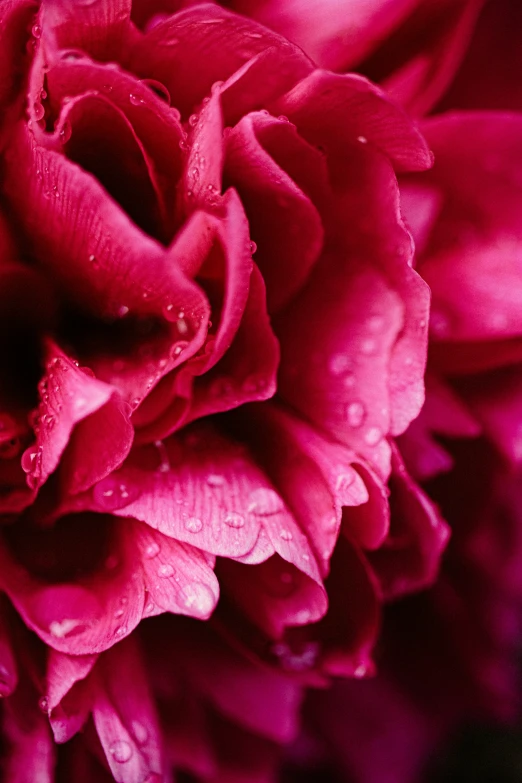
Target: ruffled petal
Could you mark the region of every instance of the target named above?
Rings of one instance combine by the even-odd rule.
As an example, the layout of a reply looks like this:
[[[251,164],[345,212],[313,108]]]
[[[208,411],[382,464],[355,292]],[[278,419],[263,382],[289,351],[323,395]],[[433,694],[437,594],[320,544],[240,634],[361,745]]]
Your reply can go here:
[[[22,456],[22,466],[27,474],[27,480],[31,488],[39,488],[55,470],[63,457],[62,479],[68,491],[74,493],[84,491],[107,475],[121,464],[129,452],[132,444],[134,431],[120,397],[114,389],[93,377],[80,368],[52,341],[48,341],[45,362],[46,370],[40,385],[40,402],[35,423],[36,443],[28,448]]]
[[[250,114],[239,122],[226,136],[226,146],[225,181],[237,189],[250,219],[251,235],[256,244],[256,261],[262,273],[267,289],[269,311],[273,312],[281,308],[295,293],[306,279],[322,248],[323,231],[320,217],[312,202],[280,167],[263,144],[263,137],[270,134],[274,138],[274,126],[282,127],[279,133],[291,138],[303,156],[307,153],[306,147],[289,124],[261,112]],[[279,152],[285,152],[284,140],[279,146]]]
[[[163,83],[175,99],[175,103],[185,120],[210,92],[214,82],[227,80],[238,72],[237,76],[225,84],[227,96],[223,98],[224,112],[231,125],[244,114],[285,92],[312,68],[310,61],[299,49],[284,39],[252,21],[214,5],[204,3],[175,14],[151,28],[136,44],[128,54],[128,64],[131,70],[146,78],[153,77]]]
[[[441,517],[436,507],[409,476],[404,466],[398,450],[394,447],[392,462],[393,469],[390,479],[390,488],[391,522],[389,534],[380,548],[376,551],[369,553],[368,558],[379,579],[383,595],[387,599],[395,599],[405,594],[425,588],[436,580],[441,557],[449,538],[450,529]]]
[[[39,578],[20,565],[4,544],[1,551],[2,565],[2,586],[29,627],[33,630],[51,647],[60,652],[76,655],[90,655],[107,649],[131,633],[143,617],[167,611],[190,615],[200,619],[207,619],[216,605],[219,594],[219,586],[212,569],[212,559],[195,548],[166,537],[139,522],[128,520],[114,522],[111,518],[88,515],[77,520],[77,536],[87,529],[95,531],[94,525],[112,525],[112,534],[102,562],[97,564],[90,573],[80,574],[74,579],[69,575],[71,556],[64,542],[64,554],[69,570],[61,581]],[[114,502],[125,490],[125,485],[106,479],[93,490],[101,506]],[[87,495],[74,501],[92,507],[93,501]],[[66,526],[74,523],[74,515],[65,520]],[[28,537],[21,546],[31,546],[32,540]]]
[[[128,640],[102,655],[93,674],[93,702],[92,713],[95,727],[114,778],[119,783],[142,783],[146,780],[163,779],[162,742],[155,709],[146,674],[135,642]]]
[[[422,135],[406,113],[388,99],[386,93],[363,77],[353,74],[339,75],[317,69],[307,77],[302,79],[293,90],[275,103],[274,112],[286,115],[297,127],[302,136],[310,143],[335,150],[349,142],[362,139],[384,153],[399,171],[424,170],[432,165],[432,157]]]

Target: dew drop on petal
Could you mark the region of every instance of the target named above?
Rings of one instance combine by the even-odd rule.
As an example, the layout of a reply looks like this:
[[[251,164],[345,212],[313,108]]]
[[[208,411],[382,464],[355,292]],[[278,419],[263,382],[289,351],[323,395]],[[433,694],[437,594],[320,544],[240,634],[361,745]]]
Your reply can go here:
[[[214,488],[223,486],[225,482],[224,476],[217,474],[209,474],[206,480],[208,485]]]
[[[346,411],[346,416],[349,426],[356,428],[361,426],[365,419],[366,415],[366,411],[364,406],[362,402],[358,401],[354,401],[347,406]]]
[[[352,361],[350,357],[345,354],[336,354],[330,358],[328,367],[331,374],[335,376],[339,376],[348,371],[352,365]]]
[[[64,638],[72,634],[79,626],[83,625],[82,620],[66,618],[60,621],[52,621],[49,625],[49,633],[54,637],[58,639]]]
[[[129,98],[131,105],[136,106],[140,106],[140,105],[144,104],[144,100],[139,96],[133,93],[130,93]]]
[[[449,317],[443,312],[434,308],[431,312],[429,326],[431,333],[438,338],[446,338],[450,336],[451,332],[451,325]]]
[[[367,338],[362,341],[360,345],[360,350],[363,355],[369,356],[375,354],[377,350],[377,342],[372,338]]]
[[[149,733],[146,727],[141,723],[137,721],[133,721],[131,725],[132,732],[138,744],[142,746],[146,744],[149,738]]]
[[[158,570],[158,575],[162,578],[169,578],[174,575],[175,571],[172,565],[168,563],[165,563],[160,566]]]
[[[284,510],[284,504],[281,498],[274,490],[262,487],[250,493],[249,500],[248,511],[260,516],[269,516],[274,515]]]
[[[383,317],[379,315],[373,315],[368,318],[366,324],[368,329],[373,332],[377,332],[381,331],[384,327],[385,321]]]
[[[34,103],[33,108],[34,115],[36,120],[38,121],[43,119],[45,115],[45,110],[43,105],[38,101]]]
[[[48,698],[44,696],[39,699],[38,705],[40,710],[44,713],[48,713],[49,707]]]
[[[65,121],[59,133],[59,139],[62,144],[66,144],[70,139],[72,134],[72,130],[71,125],[69,121]]]
[[[206,619],[212,611],[216,603],[214,595],[208,586],[202,583],[196,582],[185,587],[183,591],[183,601],[185,608],[189,610],[191,615],[202,619]]]
[[[291,541],[293,537],[292,533],[288,530],[284,529],[280,531],[280,537],[285,541]]]
[[[147,546],[145,550],[145,554],[148,559],[152,559],[158,555],[160,551],[160,545],[156,542],[152,542]]]
[[[132,752],[132,747],[127,741],[123,740],[119,740],[112,743],[109,748],[109,752],[117,763],[126,763],[131,759],[133,751]]]
[[[383,436],[382,431],[377,427],[371,427],[366,433],[364,437],[366,443],[370,446],[374,446],[378,444],[381,440]]]
[[[201,531],[203,526],[201,519],[194,517],[190,517],[185,521],[185,525],[186,530],[192,533],[196,533]]]
[[[239,529],[243,527],[245,523],[245,519],[241,514],[234,512],[230,512],[225,515],[224,520],[225,524],[232,528]]]

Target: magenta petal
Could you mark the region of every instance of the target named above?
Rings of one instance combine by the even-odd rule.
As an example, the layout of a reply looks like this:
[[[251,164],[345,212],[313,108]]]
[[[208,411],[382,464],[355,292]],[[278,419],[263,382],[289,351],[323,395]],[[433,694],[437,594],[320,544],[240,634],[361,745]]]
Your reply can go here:
[[[207,552],[228,557],[237,557],[250,551],[254,546],[264,521],[264,517],[256,512],[255,500],[265,492],[271,497],[275,494],[265,476],[239,444],[221,435],[208,423],[193,426],[182,434],[172,436],[163,443],[167,454],[161,455],[154,446],[136,448],[129,463],[114,475],[115,482],[121,481],[135,497],[126,507],[115,511],[119,515],[138,519],[172,539],[185,542]]]
[[[243,118],[226,137],[225,181],[237,189],[250,219],[251,236],[257,243],[255,254],[256,262],[260,268],[267,288],[268,306],[271,312],[281,308],[305,281],[322,248],[323,231],[320,217],[312,202],[272,157],[263,144],[263,137],[277,126],[282,126],[281,131],[298,146],[302,154],[306,154],[306,147],[296,134],[292,126],[262,113],[254,113]],[[283,140],[278,146],[283,153],[286,146]]]
[[[47,688],[46,705],[55,741],[61,743],[68,741],[83,727],[89,716],[92,704],[92,685],[88,678],[97,660],[97,656],[91,655],[72,656],[50,649],[46,676]]]
[[[484,432],[508,461],[515,465],[519,464],[522,459],[522,377],[520,365],[514,367],[496,370],[490,374],[486,373],[463,380],[458,386],[473,414],[481,424]]]
[[[276,391],[276,380],[279,363],[279,344],[272,330],[266,308],[266,296],[263,278],[254,263],[250,280],[248,298],[241,322],[233,341],[224,356],[209,372],[195,378],[192,401],[185,420],[186,423],[211,414],[229,410],[248,402],[264,400],[272,397]]]
[[[127,640],[103,655],[96,666],[93,685],[93,705],[92,712],[95,726],[113,776],[118,783],[143,783],[157,776],[162,780],[163,766],[161,739],[157,718],[146,674],[135,642]]]
[[[398,170],[423,170],[430,167],[432,160],[431,154],[421,134],[403,110],[389,100],[382,90],[361,76],[351,74],[339,75],[324,71],[316,70],[306,78],[302,79],[294,89],[276,103],[275,112],[284,114],[297,126],[299,133],[311,143],[337,149],[348,141],[364,140],[384,153]]]
[[[133,428],[123,408],[123,402],[115,390],[83,371],[50,340],[47,345],[46,372],[40,384],[41,401],[37,412],[38,422],[35,426],[36,443],[23,454],[22,463],[27,473],[29,486],[37,488],[42,485],[58,465],[65,451],[63,471],[63,477],[69,491],[73,493],[83,491],[101,479],[121,464],[129,452],[133,438]]]
[[[259,628],[271,639],[281,639],[288,627],[302,626],[316,622],[324,616],[327,610],[327,599],[326,592],[317,573],[313,579],[304,571],[311,571],[309,564],[313,558],[306,550],[301,552],[301,558],[297,558],[288,553],[283,556],[273,555],[262,562],[254,565],[235,564],[230,560],[224,560],[219,565],[218,572],[223,592],[234,606],[238,606],[252,624]],[[288,536],[295,537],[298,533],[298,528],[289,525],[281,531],[288,542]],[[276,542],[273,535],[271,542],[273,553]]]
[[[2,46],[0,50],[0,104],[2,111],[17,98],[20,85],[20,79],[24,77],[28,64],[27,52],[24,48],[27,37],[27,31],[30,26],[36,10],[33,0],[4,0],[0,9],[0,40],[2,40]]]
[[[428,479],[448,470],[453,466],[453,459],[450,454],[436,439],[437,435],[453,438],[467,438],[479,436],[481,429],[480,425],[466,405],[442,379],[429,372],[426,376],[426,401],[417,419],[412,422],[406,432],[398,440],[401,453],[413,477],[420,481]]]
[[[440,563],[441,556],[449,540],[450,529],[441,517],[436,507],[409,476],[404,466],[398,450],[394,447],[392,462],[393,468],[390,483],[391,524],[388,536],[378,550],[369,554],[368,558],[379,579],[384,597],[390,599],[427,587],[435,581]]]
[[[2,713],[2,728],[6,743],[6,754],[2,766],[3,779],[8,783],[28,783],[34,781],[41,783],[54,783],[55,751],[49,726],[46,718],[38,707],[37,693],[33,688],[29,674],[25,671],[18,687],[12,696],[4,702]]]
[[[441,116],[425,122],[422,128],[435,153],[436,162],[433,171],[425,175],[427,185],[438,190],[443,200],[429,240],[418,263],[418,269],[432,289],[433,301],[430,329],[433,341],[447,344],[460,341],[499,340],[519,336],[522,331],[522,321],[520,308],[521,286],[518,258],[522,238],[520,222],[522,191],[520,176],[522,157],[519,141],[522,130],[522,118],[515,114],[465,112]]]
[[[132,75],[84,58],[70,61],[64,58],[53,64],[46,76],[50,100],[54,110],[58,113],[64,99],[94,91],[108,100],[126,116],[152,163],[167,209],[167,227],[171,235],[174,225],[177,185],[181,174],[183,154],[180,145],[185,135],[179,120],[166,102],[157,96],[147,80],[139,81]]]
[[[62,49],[82,49],[98,59],[117,59],[121,54],[121,49],[130,19],[131,0],[98,0],[94,3],[76,3],[69,0],[56,0],[56,2],[46,3],[42,17],[42,26],[44,37],[53,46],[57,46]]]
[[[239,416],[238,429],[247,439],[258,459],[274,482],[307,535],[324,576],[329,572],[329,561],[336,543],[343,517],[349,525],[353,535],[365,547],[376,548],[387,533],[388,513],[385,503],[377,510],[370,498],[374,491],[372,484],[375,479],[352,451],[323,437],[303,421],[281,407],[267,404],[247,407],[244,416]]]
[[[389,469],[389,448],[384,437],[390,431],[390,398],[388,374],[392,351],[403,324],[403,303],[381,275],[362,264],[347,264],[343,253],[329,258],[325,257],[316,266],[309,283],[279,321],[277,330],[282,350],[279,391],[283,398],[317,426],[365,457],[384,477]],[[315,319],[308,317],[313,310]],[[324,326],[317,330],[317,322]]]
[[[403,106],[414,116],[427,114],[436,104],[451,82],[467,50],[480,11],[485,0],[463,0],[459,2],[441,3],[437,0],[421,1],[414,12],[397,31],[395,40],[385,41],[382,52],[377,51],[374,61],[377,70],[387,54],[393,64],[394,50],[399,52],[399,66],[382,80],[383,85],[389,95]],[[403,65],[404,51],[410,49],[409,56]],[[424,40],[419,47],[419,40],[422,36]],[[372,59],[368,63],[371,72]]]
[[[338,0],[294,0],[290,2],[277,0],[235,0],[233,6],[238,12],[249,15],[298,44],[318,64],[333,71],[352,69],[358,63],[401,22],[418,0]]]
[[[240,105],[239,116],[252,108],[252,95],[256,105],[285,92],[312,68],[310,61],[297,47],[249,19],[233,14],[218,6],[205,3],[179,12],[150,29],[136,44],[129,56],[130,69],[144,77],[152,77],[165,84],[183,116],[187,118],[210,92],[213,83],[228,79],[245,64],[258,56],[264,65],[238,93],[230,95],[225,103]]]
[[[180,189],[181,203],[184,212],[189,213],[198,207],[204,209],[206,205],[211,209],[219,206],[222,183],[223,155],[223,122],[219,92],[214,89],[209,97],[205,98],[197,114],[190,116],[189,125],[193,128],[185,145],[190,145]]]

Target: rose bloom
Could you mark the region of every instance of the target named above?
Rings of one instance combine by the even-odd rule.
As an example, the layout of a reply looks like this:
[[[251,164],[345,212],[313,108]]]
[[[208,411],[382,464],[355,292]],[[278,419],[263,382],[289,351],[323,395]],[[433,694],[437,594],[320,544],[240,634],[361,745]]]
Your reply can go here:
[[[0,6],[1,202],[1,401],[0,675],[5,780],[160,782],[178,768],[210,781],[271,780],[279,746],[295,737],[304,687],[326,687],[332,677],[364,678],[372,674],[382,603],[432,583],[449,532],[438,511],[408,472],[396,443],[423,405],[429,310],[429,287],[413,269],[413,243],[401,217],[397,172],[422,172],[433,164],[427,142],[403,110],[365,77],[322,71],[295,45],[251,20],[214,5],[152,10],[120,0],[7,0]]]

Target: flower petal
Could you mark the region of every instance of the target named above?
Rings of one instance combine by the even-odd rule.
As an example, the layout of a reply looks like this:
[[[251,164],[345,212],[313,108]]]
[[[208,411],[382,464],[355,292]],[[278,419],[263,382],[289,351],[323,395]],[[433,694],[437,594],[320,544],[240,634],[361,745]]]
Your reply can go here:
[[[36,441],[23,455],[22,462],[30,488],[39,488],[58,466],[63,455],[62,479],[70,492],[75,493],[85,490],[104,477],[121,464],[129,452],[133,441],[133,428],[123,408],[123,402],[115,390],[86,373],[61,351],[51,340],[47,342],[46,371],[40,385],[40,405],[37,411],[38,421],[35,425]]]
[[[179,12],[154,26],[139,40],[129,54],[130,69],[144,77],[157,79],[167,87],[183,117],[187,118],[210,92],[212,84],[229,78],[248,62],[258,57],[263,66],[241,88],[230,86],[231,93],[225,103],[225,114],[230,113],[227,104],[234,106],[237,119],[243,114],[286,91],[311,69],[310,61],[301,51],[284,39],[252,21],[214,5],[204,3]]]
[[[149,688],[148,680],[135,642],[127,640],[102,655],[94,672],[92,712],[95,726],[113,776],[118,783],[142,783],[155,775],[161,779],[163,771],[162,742],[154,706]]]
[[[280,167],[263,144],[263,138],[269,134],[274,142],[274,126],[279,126],[279,136],[290,137],[304,157],[307,152],[307,145],[303,144],[290,125],[260,112],[250,114],[242,119],[229,133],[226,138],[225,181],[237,189],[250,220],[251,235],[257,246],[255,255],[267,287],[269,311],[273,312],[281,308],[295,293],[306,279],[322,248],[323,232],[320,217],[312,202]],[[283,142],[278,145],[283,154],[288,145]]]

